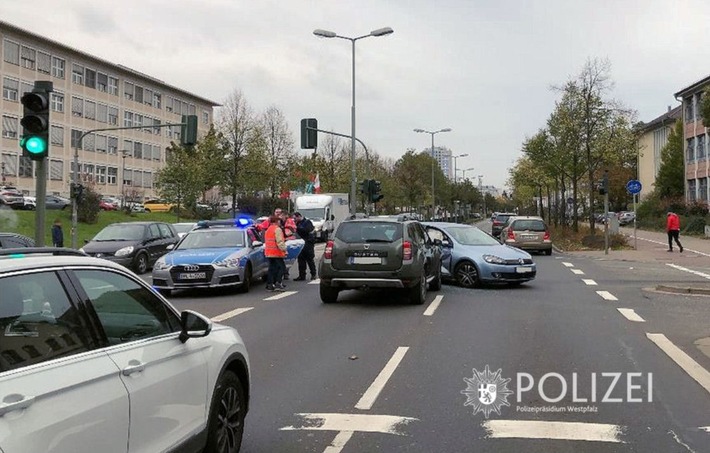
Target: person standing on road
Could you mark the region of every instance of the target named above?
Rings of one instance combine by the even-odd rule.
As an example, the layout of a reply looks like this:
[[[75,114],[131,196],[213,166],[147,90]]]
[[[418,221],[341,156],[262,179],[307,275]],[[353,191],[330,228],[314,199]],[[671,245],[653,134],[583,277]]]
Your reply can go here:
[[[52,237],[52,242],[54,247],[64,247],[64,241],[61,220],[57,218],[54,223],[51,229]]]
[[[269,263],[266,289],[269,291],[284,291],[285,287],[282,282],[283,275],[285,268],[284,258],[286,257],[286,246],[281,225],[281,218],[274,214],[270,219],[270,225],[266,231],[265,236],[265,246],[264,253]]]
[[[296,226],[296,231],[299,237],[304,240],[305,243],[303,248],[298,256],[298,265],[299,275],[294,281],[301,281],[306,280],[306,267],[308,266],[310,273],[311,280],[316,279],[316,268],[314,260],[315,254],[314,250],[315,240],[314,227],[312,223],[309,219],[303,217],[299,212],[294,212],[294,218]]]
[[[295,238],[296,230],[296,225],[293,218],[290,217],[287,212],[281,211],[280,215],[281,221],[281,226],[284,236],[284,240],[287,241]],[[289,270],[284,263],[284,271],[283,280],[290,280]]]
[[[668,243],[669,247],[668,252],[673,252],[673,239],[678,246],[681,254],[684,250],[679,240],[680,224],[679,216],[675,213],[670,211],[667,214],[667,227]]]

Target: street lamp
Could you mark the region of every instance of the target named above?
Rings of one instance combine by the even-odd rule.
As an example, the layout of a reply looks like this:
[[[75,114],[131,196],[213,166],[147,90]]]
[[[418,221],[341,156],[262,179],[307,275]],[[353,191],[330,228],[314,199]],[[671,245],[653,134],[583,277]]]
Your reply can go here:
[[[465,176],[466,172],[474,170],[474,167],[470,167],[470,168],[458,170],[458,171],[462,171],[463,175],[462,174],[462,179],[465,180]]]
[[[482,180],[483,176],[479,174],[478,177],[478,186],[479,192],[482,196],[483,206],[483,217],[485,218],[487,215],[486,202],[486,198],[484,193],[483,192]]]
[[[354,38],[339,35],[331,31],[319,29],[314,30],[313,34],[319,37],[326,38],[338,38],[351,41],[352,45],[352,95],[351,118],[351,179],[350,202],[350,213],[353,217],[356,213],[357,208],[356,197],[356,190],[357,182],[355,156],[356,142],[356,133],[355,72],[355,43],[357,40],[369,37],[379,37],[388,35],[393,33],[393,29],[389,27],[384,27],[373,31],[366,35],[359,36]]]
[[[449,128],[445,128],[435,131],[429,131],[422,129],[414,129],[414,132],[419,133],[427,133],[431,135],[431,156],[433,160],[432,165],[432,178],[431,182],[432,202],[432,218],[436,206],[435,201],[435,181],[434,177],[435,173],[434,171],[436,160],[434,156],[434,135],[438,133],[445,132],[449,132],[453,130]]]
[[[121,190],[121,210],[124,210],[125,204],[125,200],[126,196],[125,192],[126,178],[125,180],[126,164],[126,158],[130,151],[128,150],[121,150],[120,152],[122,156]]]
[[[452,159],[454,159],[454,184],[458,183],[457,182],[457,170],[456,172],[457,166],[457,160],[458,158],[465,157],[469,156],[468,152],[463,154],[457,155],[456,156],[452,156]]]

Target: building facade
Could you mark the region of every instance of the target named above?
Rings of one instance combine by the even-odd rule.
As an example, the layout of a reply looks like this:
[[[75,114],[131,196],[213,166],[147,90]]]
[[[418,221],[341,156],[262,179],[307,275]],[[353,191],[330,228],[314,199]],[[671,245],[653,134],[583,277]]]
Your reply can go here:
[[[668,141],[668,137],[677,119],[681,118],[681,107],[672,108],[669,106],[667,112],[662,115],[643,125],[640,130],[640,134],[638,142],[639,147],[638,162],[638,178],[642,185],[642,191],[640,194],[641,201],[654,190],[655,181],[661,164],[661,151]]]
[[[700,112],[700,104],[705,90],[710,89],[710,76],[709,76],[677,92],[674,97],[682,101],[682,115],[684,127],[685,151],[684,155],[685,165],[685,183],[686,201],[692,202],[697,201],[707,202],[709,198],[709,191],[708,179],[710,175],[710,162],[708,158],[708,144],[709,138],[707,125],[703,124]]]
[[[73,175],[75,152],[78,156],[78,169],[81,180],[95,185],[95,191],[108,196],[151,197],[155,195],[154,184],[156,172],[165,165],[165,151],[171,141],[180,142],[180,126],[158,127],[167,124],[181,123],[182,115],[198,115],[198,135],[206,134],[213,119],[213,110],[218,104],[121,65],[116,64],[0,21],[0,38],[3,56],[0,62],[0,77],[3,87],[0,109],[2,116],[2,136],[0,140],[0,173],[3,185],[13,185],[27,195],[33,195],[35,191],[34,167],[31,159],[23,157],[19,143],[22,133],[20,122],[23,110],[20,99],[25,92],[31,91],[36,80],[50,80],[54,86],[50,106],[50,146],[47,167],[47,193],[68,196]],[[88,134],[79,144],[79,136],[88,130],[142,125],[142,129],[105,131]]]
[[[445,176],[450,179],[453,179],[453,166],[452,151],[447,148],[443,147],[437,147],[435,146],[432,153],[432,148],[427,148],[424,152],[428,154],[434,158],[438,164]]]

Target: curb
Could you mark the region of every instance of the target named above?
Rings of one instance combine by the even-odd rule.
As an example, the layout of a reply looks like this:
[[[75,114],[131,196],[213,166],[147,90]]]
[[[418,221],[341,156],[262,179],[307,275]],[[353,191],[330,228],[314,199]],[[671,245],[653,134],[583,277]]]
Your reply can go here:
[[[665,285],[658,285],[654,288],[658,291],[674,293],[679,294],[690,294],[703,295],[710,296],[710,288],[701,288],[685,287],[681,287]]]

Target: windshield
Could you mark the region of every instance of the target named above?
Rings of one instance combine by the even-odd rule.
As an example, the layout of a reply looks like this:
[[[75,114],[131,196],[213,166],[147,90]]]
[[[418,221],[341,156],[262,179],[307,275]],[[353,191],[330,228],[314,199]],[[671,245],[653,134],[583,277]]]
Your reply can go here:
[[[494,238],[475,227],[467,226],[463,226],[459,227],[446,228],[446,232],[452,236],[456,241],[463,245],[500,245],[500,243]]]
[[[144,236],[145,226],[143,225],[120,225],[117,224],[108,226],[98,233],[94,238],[95,241],[129,241],[142,240]]]
[[[193,231],[187,234],[177,248],[181,250],[208,248],[225,248],[244,247],[244,230],[230,229],[225,228],[223,229],[217,229],[199,230]]]
[[[393,242],[402,238],[402,224],[391,222],[347,222],[341,224],[336,233],[337,238],[347,243],[374,242]]]
[[[325,208],[317,208],[315,209],[301,209],[297,210],[302,214],[304,218],[312,220],[320,221],[324,220]]]
[[[545,232],[546,228],[545,223],[541,220],[537,220],[533,219],[531,220],[515,220],[512,225],[512,229],[515,231],[524,231]]]

